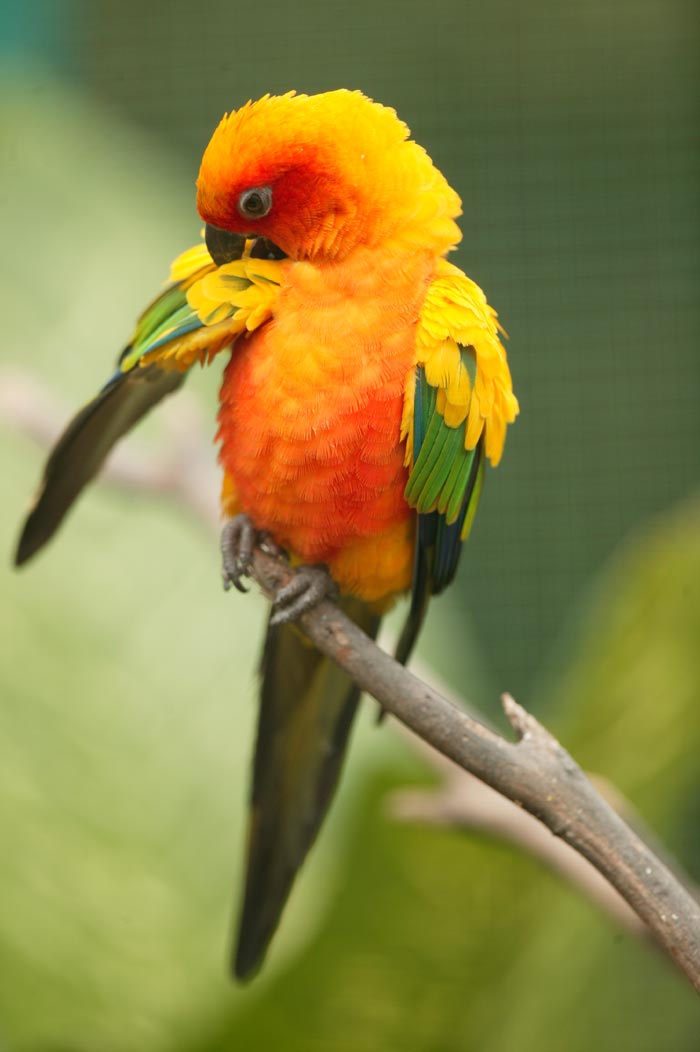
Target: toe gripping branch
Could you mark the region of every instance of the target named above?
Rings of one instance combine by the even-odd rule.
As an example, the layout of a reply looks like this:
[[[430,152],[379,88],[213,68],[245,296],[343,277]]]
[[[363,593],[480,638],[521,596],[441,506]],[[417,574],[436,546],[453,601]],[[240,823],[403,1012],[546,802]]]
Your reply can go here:
[[[252,560],[252,553],[259,535],[250,519],[246,514],[238,514],[225,522],[221,532],[220,541],[220,546],[222,561],[222,572],[224,589],[229,590],[232,584],[240,593],[248,593],[248,588],[242,583],[242,579],[247,576]]]
[[[243,582],[243,578],[248,577],[255,546],[259,545],[270,554],[279,556],[283,553],[267,534],[257,530],[249,517],[244,514],[239,514],[226,521],[222,529],[220,541],[224,589],[229,590],[232,584],[239,592],[246,593],[248,589]],[[294,621],[314,607],[325,598],[337,596],[337,588],[328,571],[323,565],[311,566],[302,566],[295,570],[293,579],[279,590],[273,601],[273,609],[270,625],[275,626]]]

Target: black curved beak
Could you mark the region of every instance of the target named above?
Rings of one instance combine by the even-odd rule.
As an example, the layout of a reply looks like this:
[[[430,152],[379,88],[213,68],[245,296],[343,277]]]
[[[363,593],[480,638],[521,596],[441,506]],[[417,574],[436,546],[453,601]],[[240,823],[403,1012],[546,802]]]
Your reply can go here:
[[[209,252],[214,262],[219,266],[241,258],[245,247],[246,239],[244,235],[236,234],[206,223],[205,230],[205,241]]]

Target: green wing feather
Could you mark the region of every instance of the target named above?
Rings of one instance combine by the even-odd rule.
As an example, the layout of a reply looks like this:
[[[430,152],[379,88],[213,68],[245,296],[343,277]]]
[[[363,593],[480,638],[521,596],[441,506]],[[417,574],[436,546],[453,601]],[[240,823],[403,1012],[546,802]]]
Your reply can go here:
[[[451,525],[462,515],[465,495],[469,488],[474,462],[479,456],[479,446],[469,449],[465,448],[466,421],[455,427],[448,425],[437,407],[437,388],[429,384],[423,366],[417,368],[414,416],[413,462],[405,493],[406,499],[420,514],[429,514],[436,511],[443,516],[447,525]],[[468,348],[460,348],[461,366],[473,376],[473,352]]]
[[[437,388],[429,384],[423,366],[417,366],[414,398],[413,461],[405,491],[406,500],[418,513],[418,520],[410,610],[396,649],[396,658],[403,663],[408,659],[421,627],[430,597],[440,593],[453,579],[456,573],[463,543],[471,528],[482,490],[484,473],[483,440],[470,450],[465,449],[466,422],[454,428],[447,424],[437,408]]]
[[[461,546],[472,524],[482,489],[484,460],[482,440],[471,449],[465,448],[466,421],[455,427],[449,425],[437,408],[437,389],[428,383],[424,367],[418,365],[415,389],[413,445],[413,462],[405,492],[406,501],[419,513],[419,535],[418,546],[431,565],[431,592],[436,594],[449,584],[456,572]],[[461,353],[465,369],[469,365],[470,351],[462,348]]]
[[[205,323],[187,301],[186,290],[180,285],[174,285],[165,290],[140,317],[131,343],[120,356],[118,364],[120,372],[127,372],[134,368],[147,354],[196,330],[203,327]]]

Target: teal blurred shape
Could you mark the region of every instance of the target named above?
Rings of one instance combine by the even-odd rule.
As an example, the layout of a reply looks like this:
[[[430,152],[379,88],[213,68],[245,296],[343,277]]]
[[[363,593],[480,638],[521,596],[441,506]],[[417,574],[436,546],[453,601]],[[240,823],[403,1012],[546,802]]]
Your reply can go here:
[[[79,0],[0,0],[0,63],[18,64],[25,61],[40,62],[56,69],[69,67],[75,60],[74,40],[68,31],[71,24],[71,14],[74,21],[79,12]]]

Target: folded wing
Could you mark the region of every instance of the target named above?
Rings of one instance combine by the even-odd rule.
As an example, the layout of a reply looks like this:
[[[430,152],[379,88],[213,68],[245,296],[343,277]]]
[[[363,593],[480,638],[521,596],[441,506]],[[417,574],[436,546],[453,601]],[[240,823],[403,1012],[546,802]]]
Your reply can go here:
[[[486,458],[495,466],[502,455],[507,425],[514,420],[518,410],[496,314],[489,306],[482,291],[456,267],[442,259],[427,295],[417,330],[416,370],[407,383],[402,429],[409,477],[405,492],[406,501],[418,512],[418,528],[410,613],[397,650],[397,658],[404,661],[415,640],[430,596],[441,592],[456,574],[462,544],[470,532],[482,489]]]

